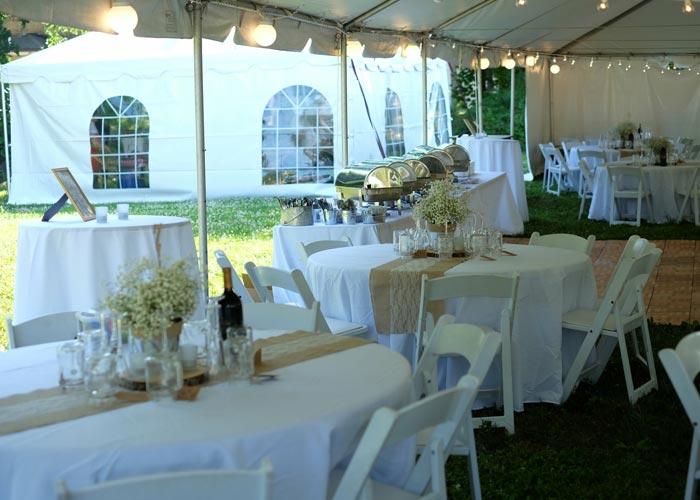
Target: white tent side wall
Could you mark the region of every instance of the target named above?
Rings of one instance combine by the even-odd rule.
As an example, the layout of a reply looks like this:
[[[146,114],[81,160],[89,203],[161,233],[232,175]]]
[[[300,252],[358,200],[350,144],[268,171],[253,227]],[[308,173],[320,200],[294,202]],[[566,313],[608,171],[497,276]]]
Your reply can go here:
[[[196,195],[193,83],[191,40],[134,39],[125,54],[121,53],[116,36],[92,33],[1,67],[2,81],[9,84],[12,116],[10,204],[51,203],[63,193],[49,170],[55,167],[69,167],[92,202],[195,199]],[[270,51],[204,41],[205,126],[207,155],[207,196],[211,198],[244,195],[281,195],[310,194],[329,196],[335,192],[333,184],[261,185],[262,120],[265,107],[274,94],[291,85],[308,85],[324,95],[333,110],[335,172],[341,170],[339,59],[335,57]],[[97,107],[107,98],[120,95],[135,97],[146,107],[150,122],[149,149],[149,189],[93,189],[89,134],[90,121]],[[362,60],[355,63],[380,140],[385,144],[384,127],[385,92],[389,88],[400,96],[403,112],[406,152],[421,143],[421,65],[398,59],[386,60]],[[349,163],[381,157],[356,78],[349,70]],[[449,72],[446,62],[432,59],[429,63],[428,85],[438,81],[449,97]]]

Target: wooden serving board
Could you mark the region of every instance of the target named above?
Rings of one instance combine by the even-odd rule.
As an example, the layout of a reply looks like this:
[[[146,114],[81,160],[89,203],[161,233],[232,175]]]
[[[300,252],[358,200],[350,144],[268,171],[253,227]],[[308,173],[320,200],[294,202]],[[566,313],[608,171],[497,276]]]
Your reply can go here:
[[[188,387],[201,385],[209,381],[209,375],[207,371],[201,368],[196,368],[198,369],[185,371],[183,373],[183,386]],[[119,386],[132,391],[146,391],[146,386],[145,379],[135,379],[119,378]]]

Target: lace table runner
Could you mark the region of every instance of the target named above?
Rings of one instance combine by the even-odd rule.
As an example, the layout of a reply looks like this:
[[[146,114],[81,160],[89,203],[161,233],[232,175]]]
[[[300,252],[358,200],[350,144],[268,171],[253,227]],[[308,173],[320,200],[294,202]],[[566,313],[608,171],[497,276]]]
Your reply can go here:
[[[10,396],[0,399],[0,436],[12,433],[76,419],[122,408],[149,400],[146,392],[122,391],[116,394],[116,399],[99,406],[91,406],[84,391],[64,392],[58,387]],[[262,373],[367,344],[369,341],[353,337],[298,331],[293,333],[255,341],[255,348],[261,352],[261,363],[256,364],[256,373]]]
[[[442,259],[423,258],[419,259],[412,259],[400,258],[370,270],[370,290],[376,331],[381,334],[415,332],[418,320],[421,288],[421,277],[425,274],[430,279],[443,276],[444,272],[467,259],[462,258]],[[441,301],[428,304],[428,309],[436,319],[443,313],[444,309]]]

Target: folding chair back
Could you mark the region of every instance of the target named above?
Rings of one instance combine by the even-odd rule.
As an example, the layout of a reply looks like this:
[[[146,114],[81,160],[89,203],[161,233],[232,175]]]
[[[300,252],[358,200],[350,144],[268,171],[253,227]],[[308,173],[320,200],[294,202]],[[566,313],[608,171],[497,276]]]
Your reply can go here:
[[[270,287],[278,287],[298,294],[306,308],[310,308],[316,300],[305,278],[300,270],[296,269],[289,271],[267,266],[257,266],[251,262],[246,262],[245,268],[256,290],[264,302],[274,303],[274,297]],[[365,334],[368,330],[366,326],[320,315],[320,331],[330,333],[342,335],[360,336]]]
[[[530,245],[559,248],[583,252],[590,256],[592,252],[596,239],[595,235],[590,235],[586,238],[571,234],[563,233],[558,233],[542,235],[538,232],[532,232],[529,242]]]
[[[622,224],[628,224],[640,226],[641,219],[642,199],[646,202],[649,220],[654,221],[653,210],[645,177],[641,167],[637,166],[624,165],[608,166],[608,172],[610,184],[610,204],[609,225]],[[617,200],[635,200],[635,220],[624,220],[624,211]],[[614,217],[617,212],[618,218]]]
[[[12,349],[39,344],[73,339],[77,335],[78,329],[75,310],[70,312],[55,313],[40,317],[18,324],[13,324],[11,316],[6,318],[6,322],[9,340],[9,348]]]
[[[249,470],[203,470],[181,471],[139,476],[105,482],[80,488],[69,488],[63,480],[56,484],[57,500],[151,500],[157,498],[166,498],[170,500],[188,500],[202,497],[204,492],[207,499],[227,499],[233,497],[254,500],[270,500],[272,496],[272,465],[271,460],[264,458],[259,469]]]
[[[239,295],[242,303],[253,303],[254,301],[248,290],[232,265],[229,259],[223,250],[215,250],[214,254],[218,264],[221,269],[227,268],[231,269],[233,289],[235,293]]]
[[[439,392],[396,411],[387,407],[378,409],[374,414],[362,437],[358,446],[333,495],[334,500],[344,500],[366,498],[397,498],[402,493],[410,493],[421,499],[446,499],[446,490],[444,472],[445,454],[449,452],[465,417],[471,409],[479,382],[471,376],[464,376],[456,388]],[[428,443],[410,472],[406,481],[398,488],[379,484],[369,477],[372,468],[382,450],[414,436],[425,429],[433,429]]]
[[[304,244],[303,242],[297,242],[297,252],[300,258],[305,265],[310,255],[322,251],[331,249],[352,246],[352,242],[350,238],[345,235],[338,240],[320,240]]]
[[[700,225],[700,167],[696,166],[692,175],[690,183],[681,185],[676,187],[676,192],[684,198],[680,208],[677,222],[681,222],[685,215],[686,208],[691,197],[693,202],[692,211],[694,215],[694,221],[696,226]],[[700,148],[700,144],[696,147]]]
[[[594,183],[594,175],[592,170],[586,160],[582,158],[579,161],[579,167],[581,174],[579,193],[581,199],[578,218],[580,221],[584,210],[586,199],[592,199]]]
[[[686,481],[685,500],[696,498],[697,486],[700,479],[700,396],[694,381],[700,371],[700,332],[695,332],[685,336],[678,344],[675,349],[664,349],[659,352],[659,357],[694,429]]]
[[[566,162],[560,151],[555,146],[544,146],[544,154],[550,158],[549,171],[550,172],[545,187],[547,192],[554,194],[559,195],[561,191],[565,189],[565,184],[567,180],[569,172]],[[556,183],[556,188],[554,187],[554,183]]]
[[[245,324],[255,329],[266,330],[279,330],[287,332],[292,332],[298,330],[313,332],[322,332],[322,318],[318,301],[314,302],[309,309],[291,305],[271,303],[243,303],[243,315]]]

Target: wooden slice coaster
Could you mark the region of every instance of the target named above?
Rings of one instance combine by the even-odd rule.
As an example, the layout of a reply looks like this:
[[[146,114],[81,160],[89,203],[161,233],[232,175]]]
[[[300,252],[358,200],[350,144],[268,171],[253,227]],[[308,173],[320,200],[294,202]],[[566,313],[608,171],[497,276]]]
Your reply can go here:
[[[206,383],[209,379],[209,374],[205,369],[201,368],[196,368],[198,369],[185,371],[183,373],[183,386],[187,387],[198,386]],[[134,391],[146,391],[146,384],[144,379],[136,379],[120,378],[118,382],[120,387]]]

